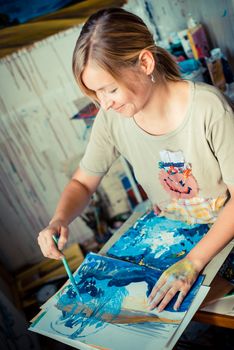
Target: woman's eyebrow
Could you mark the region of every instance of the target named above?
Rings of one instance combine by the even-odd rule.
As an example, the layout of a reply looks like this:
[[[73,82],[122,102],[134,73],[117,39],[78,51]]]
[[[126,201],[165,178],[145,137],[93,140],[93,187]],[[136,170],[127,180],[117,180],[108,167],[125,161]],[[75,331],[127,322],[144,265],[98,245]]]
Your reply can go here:
[[[103,86],[96,90],[97,91],[103,90],[109,86],[113,85],[115,83],[113,82],[108,84],[107,84]]]

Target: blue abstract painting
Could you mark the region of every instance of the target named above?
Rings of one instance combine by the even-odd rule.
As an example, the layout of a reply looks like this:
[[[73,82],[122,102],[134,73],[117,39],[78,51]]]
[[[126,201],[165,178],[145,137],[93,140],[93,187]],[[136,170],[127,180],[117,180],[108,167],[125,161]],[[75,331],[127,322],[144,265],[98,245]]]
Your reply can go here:
[[[174,334],[178,333],[180,325],[188,316],[191,318],[196,309],[192,312],[191,303],[195,300],[204,276],[199,276],[177,312],[173,308],[177,294],[160,314],[157,309],[149,310],[148,297],[163,271],[186,255],[206,233],[209,229],[209,225],[191,225],[157,216],[151,211],[141,217],[114,243],[105,256],[89,253],[74,275],[78,293],[74,290],[72,285],[68,281],[56,295],[43,305],[41,313],[35,318],[30,328],[34,331],[61,341],[81,350],[86,349],[98,349],[127,350],[131,347],[137,350],[153,350],[168,349],[167,345]]]
[[[163,271],[186,256],[189,251],[202,239],[209,229],[209,225],[205,224],[201,224],[189,225],[183,222],[169,219],[155,215],[155,214],[152,210],[138,219],[133,226],[131,226],[107,252],[107,256],[118,258],[118,259],[130,261],[136,264],[142,264],[146,266],[154,267],[160,271]]]
[[[178,311],[174,311],[172,307],[175,299],[171,301],[164,311],[160,313],[155,310],[149,310],[147,299],[160,274],[157,270],[141,265],[136,265],[128,262],[90,253],[75,273],[74,276],[79,294],[75,292],[71,284],[67,283],[62,290],[45,304],[41,313],[34,320],[30,328],[34,331],[64,342],[78,349],[107,349],[120,350],[129,349],[129,344],[135,349],[164,349],[165,345],[179,326],[192,302],[202,281],[202,276],[197,280],[190,292],[186,297],[182,306]]]

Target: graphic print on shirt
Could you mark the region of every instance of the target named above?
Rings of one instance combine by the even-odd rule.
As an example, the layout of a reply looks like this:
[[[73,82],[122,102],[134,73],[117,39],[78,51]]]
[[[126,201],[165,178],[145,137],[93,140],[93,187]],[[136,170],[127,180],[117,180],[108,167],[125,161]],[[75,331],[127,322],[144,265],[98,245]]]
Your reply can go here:
[[[159,179],[164,189],[170,194],[171,198],[176,199],[189,199],[197,196],[198,192],[198,185],[196,180],[192,174],[192,168],[191,164],[185,162],[184,156],[182,151],[173,152],[165,150],[160,151],[160,156],[161,160],[159,163],[160,172],[159,173]]]

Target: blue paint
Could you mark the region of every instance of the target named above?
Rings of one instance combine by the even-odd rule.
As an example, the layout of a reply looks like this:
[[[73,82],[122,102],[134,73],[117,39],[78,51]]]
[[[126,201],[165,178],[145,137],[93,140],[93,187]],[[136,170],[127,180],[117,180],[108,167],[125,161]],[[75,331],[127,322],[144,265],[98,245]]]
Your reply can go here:
[[[24,23],[33,18],[51,13],[59,9],[64,7],[73,2],[72,0],[43,0],[45,1],[35,0],[30,1],[22,0],[12,0],[10,1],[0,0],[0,12],[3,14],[8,16],[9,20],[9,24]]]
[[[224,9],[224,11],[222,15],[222,17],[226,17],[228,13],[227,9]]]
[[[156,335],[160,340],[169,338],[175,330],[191,304],[203,280],[203,276],[199,276],[187,295],[177,313],[173,308],[177,295],[172,299],[165,309],[165,321],[160,320],[158,315],[144,304],[158,280],[163,270],[183,257],[204,235],[209,229],[208,225],[194,225],[190,226],[184,223],[155,216],[154,212],[149,212],[138,220],[111,248],[108,252],[109,255],[115,256],[119,259],[114,259],[110,257],[89,253],[79,268],[73,275],[77,291],[76,293],[71,284],[67,285],[59,295],[49,307],[46,313],[36,324],[32,324],[33,329],[42,330],[54,335],[60,335],[78,342],[89,343],[89,339],[99,339],[96,344],[112,348],[112,340],[101,336],[108,333],[110,328],[115,334],[113,349],[123,348],[122,341],[118,334],[129,334],[130,339],[134,340],[134,337],[140,334],[146,339],[154,341]],[[131,300],[137,301],[138,309]],[[125,301],[130,303],[126,308]],[[170,322],[175,319],[176,325]]]
[[[70,287],[62,294],[57,303],[57,308],[61,310],[61,316],[59,320],[64,322],[64,326],[72,328],[78,325],[83,325],[71,337],[78,337],[81,332],[86,328],[94,325],[98,328],[104,326],[103,315],[111,315],[110,321],[119,315],[122,303],[128,292],[126,288],[130,283],[135,283],[145,281],[148,287],[147,297],[158,279],[158,275],[155,271],[142,266],[137,266],[124,262],[100,256],[93,254],[89,254],[83,263],[75,276],[76,283],[79,293],[78,297],[72,293]],[[92,312],[90,317],[86,318],[84,313],[90,309]],[[76,303],[80,301],[84,305],[83,309]],[[64,311],[69,307],[70,311]]]
[[[61,314],[59,318],[53,326],[56,330],[56,324],[62,325],[66,328],[74,329],[74,332],[68,338],[75,339],[85,336],[82,334],[89,332],[95,332],[108,325],[105,321],[106,315],[109,315],[108,322],[112,322],[121,312],[121,307],[124,299],[128,294],[126,287],[132,283],[136,283],[145,282],[147,286],[146,293],[146,297],[148,297],[153,287],[157,281],[160,275],[159,271],[144,266],[132,264],[127,262],[90,253],[86,258],[74,276],[79,294],[78,297],[69,285],[64,291],[57,303],[56,307],[61,310]],[[202,282],[201,276],[194,285],[190,292],[185,299],[179,311],[182,312],[188,309],[198,289]],[[174,313],[173,307],[176,297],[174,297],[165,309]],[[151,312],[146,310],[146,314]]]
[[[138,264],[143,264],[147,266],[152,267],[162,272],[173,264],[185,257],[190,250],[196,245],[207,232],[209,229],[209,225],[203,224],[189,225],[183,222],[168,219],[164,217],[158,217],[152,211],[137,220],[135,224],[127,230],[113,246],[108,250],[107,255],[116,258],[129,261]]]

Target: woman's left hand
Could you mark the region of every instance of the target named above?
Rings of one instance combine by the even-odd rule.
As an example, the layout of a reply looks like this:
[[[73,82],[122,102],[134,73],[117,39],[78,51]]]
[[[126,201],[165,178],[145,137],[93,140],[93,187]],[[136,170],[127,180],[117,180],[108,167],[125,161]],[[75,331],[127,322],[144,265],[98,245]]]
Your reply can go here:
[[[192,261],[185,257],[185,258],[181,260],[174,264],[165,271],[160,277],[158,281],[152,290],[150,295],[148,299],[149,303],[149,309],[151,310],[155,308],[159,305],[157,309],[160,313],[175,295],[179,291],[179,295],[174,305],[174,310],[178,310],[182,302],[185,297],[198,276],[199,272],[194,265]]]

